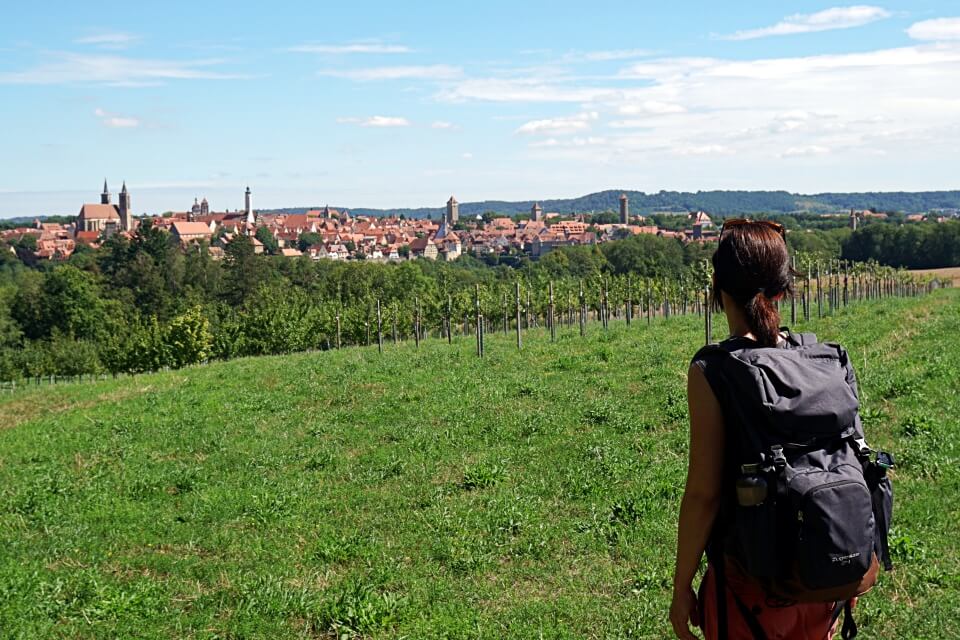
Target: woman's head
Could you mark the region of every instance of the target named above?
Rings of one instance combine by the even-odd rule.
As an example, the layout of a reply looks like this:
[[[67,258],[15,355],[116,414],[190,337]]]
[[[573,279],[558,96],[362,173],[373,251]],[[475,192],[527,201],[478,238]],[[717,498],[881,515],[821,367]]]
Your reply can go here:
[[[772,301],[792,290],[792,272],[782,227],[772,222],[737,220],[725,222],[718,247],[712,258],[714,274],[713,303],[718,310],[723,308],[721,291],[726,293],[743,310],[747,324],[759,343],[764,346],[775,346],[778,340],[780,317]]]

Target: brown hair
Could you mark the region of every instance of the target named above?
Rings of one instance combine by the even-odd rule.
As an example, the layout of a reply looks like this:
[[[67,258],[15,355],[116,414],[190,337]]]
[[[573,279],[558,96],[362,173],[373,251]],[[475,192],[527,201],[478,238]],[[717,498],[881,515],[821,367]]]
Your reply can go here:
[[[792,270],[785,240],[772,224],[759,221],[738,224],[722,231],[719,245],[712,258],[714,272],[713,303],[716,310],[722,310],[721,290],[725,292],[744,309],[747,323],[759,343],[766,347],[776,346],[779,334],[780,316],[772,300],[778,296],[792,291]]]

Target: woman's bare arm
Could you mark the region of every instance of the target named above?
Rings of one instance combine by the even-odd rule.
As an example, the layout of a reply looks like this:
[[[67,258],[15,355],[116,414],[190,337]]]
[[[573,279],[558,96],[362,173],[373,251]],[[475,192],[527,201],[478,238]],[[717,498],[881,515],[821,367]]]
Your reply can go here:
[[[688,473],[679,518],[677,555],[674,582],[674,602],[671,612],[671,619],[679,636],[693,638],[686,627],[687,619],[696,618],[695,602],[690,604],[693,581],[719,507],[722,471],[724,459],[724,424],[720,406],[701,369],[693,364],[689,369],[687,390],[690,421],[690,440]],[[681,616],[684,634],[679,628]]]

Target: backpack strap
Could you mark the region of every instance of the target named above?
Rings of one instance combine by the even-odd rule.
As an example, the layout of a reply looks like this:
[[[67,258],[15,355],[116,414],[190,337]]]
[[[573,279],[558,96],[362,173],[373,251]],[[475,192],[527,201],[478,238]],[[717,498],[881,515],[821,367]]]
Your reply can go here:
[[[784,327],[780,330],[786,332],[788,342],[798,347],[813,345],[819,343],[816,334],[811,332],[801,333],[796,333],[788,328]]]
[[[715,545],[708,545],[708,558],[714,571],[714,584],[716,592],[717,622],[717,640],[730,640],[729,629],[729,616],[727,608],[727,596],[728,588],[726,576],[725,556],[721,553],[717,553]],[[751,610],[742,600],[734,590],[728,589],[741,617],[749,629],[753,640],[768,640],[768,636]]]
[[[749,628],[754,640],[768,640],[768,637],[754,614],[732,589],[731,594],[733,597],[742,618]]]
[[[852,609],[852,600],[847,600],[843,606],[844,620],[841,630],[841,636],[842,640],[852,640],[858,636],[858,627],[854,619]]]
[[[717,616],[718,640],[728,640],[729,636],[727,603],[726,594],[727,588],[725,574],[725,559],[721,553],[718,557],[710,558],[710,553],[707,554],[712,564],[715,572],[715,578],[714,582],[717,612]],[[715,545],[708,545],[708,549],[713,546]]]

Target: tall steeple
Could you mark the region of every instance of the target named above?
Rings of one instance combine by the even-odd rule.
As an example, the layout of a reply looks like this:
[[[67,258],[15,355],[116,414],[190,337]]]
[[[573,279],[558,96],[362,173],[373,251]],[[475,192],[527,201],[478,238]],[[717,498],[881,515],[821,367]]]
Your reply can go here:
[[[101,194],[101,204],[111,204],[111,195],[109,191],[106,178],[105,178],[104,182],[103,191]]]
[[[251,225],[255,224],[255,218],[252,207],[252,197],[250,188],[247,185],[245,193],[245,208],[246,220],[247,224]]]
[[[124,180],[119,200],[119,213],[121,226],[124,231],[132,231],[133,227],[132,220],[132,213],[130,203],[130,196]]]

